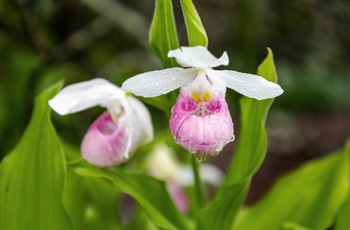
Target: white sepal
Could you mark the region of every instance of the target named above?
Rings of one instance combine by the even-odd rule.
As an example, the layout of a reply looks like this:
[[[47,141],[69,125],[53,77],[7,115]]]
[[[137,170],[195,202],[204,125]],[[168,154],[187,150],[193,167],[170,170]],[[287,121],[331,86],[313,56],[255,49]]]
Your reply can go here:
[[[208,68],[216,67],[219,66],[224,65],[228,65],[229,61],[227,53],[225,51],[223,54],[220,58],[217,58],[208,51],[205,47],[201,46],[196,46],[194,47],[182,47],[178,49],[170,51],[168,54],[168,57],[174,57],[179,64],[184,67]]]
[[[97,78],[92,80],[78,83],[70,85],[64,88],[59,92],[49,102],[50,107],[54,110],[60,115],[64,115],[81,111],[98,105],[105,106],[110,99],[114,99],[119,97],[123,97],[124,93],[121,89],[117,87],[113,84],[106,80]]]
[[[148,97],[152,97],[162,95],[174,90],[180,87],[187,85],[196,75],[196,69],[190,68],[191,69],[175,68],[168,68],[168,69],[153,71],[140,74],[126,80],[122,85],[122,89],[133,93],[138,96]]]
[[[202,181],[206,183],[214,186],[218,186],[222,183],[224,176],[223,172],[216,166],[212,164],[204,163],[199,165],[199,172],[201,176]],[[193,170],[190,166],[186,165],[187,166],[182,166],[178,173],[176,174],[175,181],[179,183],[180,185],[185,186],[190,186],[194,184]]]
[[[129,154],[131,146],[133,141],[133,137],[134,127],[132,116],[134,116],[133,113],[135,112],[131,106],[129,102],[126,98],[123,98],[120,102],[123,109],[121,116],[124,116],[126,121],[125,131],[127,136],[128,136],[126,146],[124,151],[123,154],[125,158],[129,158]]]
[[[282,94],[283,90],[278,84],[268,81],[264,78],[257,75],[250,74],[227,70],[220,71],[218,70],[209,70],[208,68],[207,73],[211,78],[218,78],[229,88],[234,90],[243,95],[248,97],[257,99],[262,100],[270,98],[274,98]]]
[[[151,119],[151,116],[148,110],[145,105],[138,100],[132,96],[128,96],[127,99],[128,100],[130,105],[133,109],[137,116],[141,124],[141,126],[144,132],[145,136],[143,139],[143,144],[145,144],[153,140],[153,127]]]

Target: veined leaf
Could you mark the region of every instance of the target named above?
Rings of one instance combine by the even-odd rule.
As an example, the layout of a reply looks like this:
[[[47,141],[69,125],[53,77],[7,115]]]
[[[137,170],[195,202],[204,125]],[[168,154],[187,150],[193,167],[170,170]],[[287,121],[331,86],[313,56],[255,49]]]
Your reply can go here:
[[[3,160],[0,166],[0,206],[2,211],[0,213],[0,229],[29,229],[38,230],[55,229],[59,230],[66,229],[73,229],[73,225],[65,210],[62,201],[64,181],[66,171],[64,163],[64,157],[57,137],[50,120],[50,109],[48,105],[48,100],[54,96],[61,86],[61,84],[57,84],[42,93],[36,98],[33,114],[31,120],[20,141],[13,151]]]
[[[98,178],[84,178],[68,169],[66,180],[63,201],[76,229],[92,229],[115,230],[122,229],[121,224],[120,226],[121,220],[119,217],[119,197],[118,189],[109,181]]]
[[[274,99],[260,101],[245,97],[240,100],[241,114],[241,126],[239,138],[236,151],[223,185],[215,196],[212,202],[200,213],[198,221],[198,229],[204,230],[209,229],[220,229],[222,230],[231,229],[237,215],[244,201],[248,189],[251,176],[255,173],[260,166],[266,154],[267,142],[266,132],[264,126],[266,116],[269,108]],[[268,50],[268,56],[261,65],[258,70],[257,74],[275,83],[277,79],[271,50]]]
[[[171,0],[156,0],[156,3],[154,15],[152,23],[150,30],[150,39],[149,43],[152,50],[158,57],[161,61],[164,68],[174,67],[177,66],[176,60],[172,58],[170,60],[167,55],[169,51],[178,48],[179,46],[176,28],[173,12],[173,9]]]
[[[200,18],[196,9],[192,1],[190,0],[181,0],[182,11],[183,13],[186,25],[189,44],[191,46],[196,46],[198,45],[206,47],[208,44],[208,40],[206,32]]]
[[[176,208],[169,195],[163,182],[147,176],[124,172],[121,168],[117,167],[107,171],[93,167],[86,162],[79,162],[78,164],[70,166],[76,173],[84,177],[91,178],[103,178],[109,180],[122,191],[130,195],[143,207],[149,218],[154,224],[163,229],[189,229],[189,223],[185,217],[180,214]]]
[[[336,223],[335,226],[335,230],[346,230],[350,229],[350,224],[349,220],[350,214],[350,194],[348,193],[345,201],[341,206],[337,215]],[[349,140],[346,146],[345,145],[345,150],[347,153],[349,158],[348,158],[350,161],[350,142]],[[348,175],[349,176],[348,181],[350,181],[350,171]],[[349,164],[350,166],[350,162],[349,160]]]
[[[278,230],[286,227],[286,223],[295,223],[308,229],[326,229],[332,225],[334,218],[336,212],[344,200],[348,191],[349,155],[346,151],[340,151],[324,158],[313,160],[291,173],[286,175],[279,180],[262,200],[257,204],[246,209],[240,217],[235,230],[260,229]]]
[[[269,99],[261,101],[245,97],[240,99],[241,117],[240,115],[241,123],[241,128],[237,146],[225,183],[236,183],[243,179],[248,178],[256,172],[262,163],[265,157],[267,148],[267,137],[265,127],[265,120],[269,109],[274,99]],[[268,48],[268,56],[258,68],[258,75],[263,77],[272,82],[277,82],[277,77],[274,64],[272,51]]]
[[[63,202],[69,215],[73,222],[76,229],[94,229],[113,230],[122,229],[121,225],[121,220],[119,216],[119,205],[120,191],[109,181],[98,178],[86,178],[77,174],[71,170],[67,170],[67,172],[64,189]],[[68,164],[72,164],[72,162],[84,161],[80,156],[80,152],[79,148],[65,142],[61,141],[66,158],[70,161]]]

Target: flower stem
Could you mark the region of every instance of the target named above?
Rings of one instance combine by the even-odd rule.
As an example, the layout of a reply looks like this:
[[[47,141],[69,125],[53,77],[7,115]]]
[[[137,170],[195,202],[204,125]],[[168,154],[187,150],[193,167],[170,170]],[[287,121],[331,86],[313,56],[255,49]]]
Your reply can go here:
[[[199,171],[199,161],[198,163],[196,157],[193,156],[191,162],[193,171],[195,186],[195,192],[194,190],[196,201],[196,207],[199,211],[205,205],[206,201],[202,183],[200,178]]]

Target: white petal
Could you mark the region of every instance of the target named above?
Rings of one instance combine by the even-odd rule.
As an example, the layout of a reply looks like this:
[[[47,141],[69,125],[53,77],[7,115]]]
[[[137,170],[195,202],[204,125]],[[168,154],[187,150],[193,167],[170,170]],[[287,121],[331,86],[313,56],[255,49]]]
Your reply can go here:
[[[223,54],[220,58],[217,58],[208,51],[205,47],[201,46],[197,46],[193,47],[182,47],[178,49],[170,51],[168,54],[168,58],[173,57],[177,60],[178,63],[184,67],[208,68],[216,67],[219,66],[224,65],[228,65],[229,61],[227,53],[225,51]]]
[[[205,163],[199,165],[199,171],[202,181],[208,184],[216,186],[219,186],[223,180],[224,176],[223,172],[216,166],[212,164]],[[183,166],[176,175],[175,180],[177,182],[181,185],[186,186],[190,186],[194,184],[193,169],[189,166]]]
[[[121,97],[125,95],[123,91],[115,85],[104,79],[95,79],[91,80],[70,85],[64,88],[53,98],[48,102],[51,108],[61,115],[65,115],[70,113],[74,113],[99,105],[105,106],[107,102],[111,99]]]
[[[248,97],[253,98],[260,100],[264,100],[264,99],[277,97],[283,93],[283,90],[278,84],[268,81],[264,78],[257,75],[242,73],[234,71],[226,70],[222,71],[214,70],[207,70],[207,74],[212,78],[220,78],[221,81],[225,83],[226,87],[234,90]]]
[[[196,69],[190,68],[192,69],[174,68],[170,68],[168,69],[160,70],[143,73],[135,76],[126,80],[122,85],[122,89],[131,92],[137,96],[150,97],[158,96],[169,92],[186,85],[194,78],[196,73]]]
[[[178,173],[180,169],[181,166],[179,161],[173,149],[166,145],[165,143],[161,142],[162,143],[157,143],[147,156],[146,161],[146,165],[147,169],[151,175],[157,178],[165,181],[169,181],[173,180]]]
[[[145,144],[153,140],[153,127],[150,114],[146,106],[137,99],[132,96],[128,96],[127,98],[131,107],[132,107],[134,111],[138,117],[140,121],[142,128],[144,131],[145,135],[143,143],[145,143]]]
[[[128,136],[127,141],[128,139],[127,144],[124,153],[125,158],[129,158],[129,152],[133,141],[133,137],[134,125],[131,118],[133,114],[132,113],[134,112],[133,109],[130,104],[127,100],[126,98],[123,98],[120,102],[122,106],[124,111],[123,112],[123,117],[124,115],[127,119],[127,124],[125,128],[126,135]]]

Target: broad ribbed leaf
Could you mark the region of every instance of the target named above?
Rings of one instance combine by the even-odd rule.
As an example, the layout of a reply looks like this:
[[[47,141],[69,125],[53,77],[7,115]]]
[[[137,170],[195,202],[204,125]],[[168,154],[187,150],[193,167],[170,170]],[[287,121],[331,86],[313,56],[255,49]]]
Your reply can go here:
[[[251,176],[255,173],[260,166],[266,154],[267,142],[266,132],[264,126],[266,116],[269,108],[272,103],[273,99],[260,101],[253,99],[244,97],[240,100],[241,114],[241,127],[236,151],[225,181],[211,203],[200,214],[198,222],[198,229],[204,230],[208,229],[220,229],[222,230],[231,229],[237,215],[244,201],[248,189]],[[271,50],[268,50],[268,56],[261,65],[258,70],[258,74],[272,82],[276,82],[277,78],[274,66],[273,58]]]
[[[121,229],[120,225],[121,221],[119,217],[119,195],[118,190],[111,182],[98,178],[84,178],[68,169],[65,186],[63,201],[76,229],[93,229],[114,230]]]
[[[327,229],[333,223],[335,214],[341,204],[344,200],[348,191],[348,182],[349,164],[348,160],[349,154],[345,151],[340,151],[329,156],[311,161],[298,169],[280,179],[260,202],[254,206],[246,209],[240,218],[234,230],[259,229],[279,230],[286,226],[286,223],[295,223],[308,229]]]
[[[236,150],[225,183],[235,183],[251,176],[257,171],[266,155],[267,143],[267,137],[265,127],[265,120],[269,109],[274,99],[269,99],[260,101],[250,98],[244,97],[240,100],[241,116],[240,115],[241,122],[241,126]],[[268,56],[258,69],[258,75],[263,77],[272,82],[277,82],[277,77],[274,64],[272,51],[268,48]]]
[[[149,43],[152,50],[158,57],[161,61],[164,68],[167,68],[177,66],[175,59],[171,58],[170,60],[167,56],[169,51],[178,48],[179,46],[177,34],[173,12],[173,9],[171,0],[157,0],[156,3],[154,15],[152,23],[150,30],[150,39]]]
[[[57,84],[42,93],[36,98],[34,110],[31,120],[20,141],[13,151],[2,161],[0,168],[0,229],[16,229],[51,230],[73,229],[73,225],[66,212],[63,205],[62,200],[65,172],[64,157],[57,137],[50,120],[50,109],[48,105],[48,100],[54,96],[61,86],[61,84]]]
[[[239,183],[233,184],[229,186],[225,187],[220,196],[216,196],[214,200],[210,204],[207,208],[205,208],[201,211],[198,219],[197,228],[198,230],[215,229],[229,229],[232,225],[233,219],[241,208],[242,202],[245,198],[248,188],[249,182],[245,180]]]
[[[74,224],[75,229],[93,229],[114,230],[121,229],[121,220],[119,216],[119,203],[120,191],[109,181],[98,178],[86,178],[77,174],[71,170],[67,170],[67,174],[65,182],[63,201],[67,211]],[[82,161],[80,154],[79,148],[61,141],[64,151],[64,153],[69,162],[68,164],[73,164],[70,162],[75,162]]]
[[[125,172],[120,168],[115,168],[111,170],[105,171],[94,167],[85,162],[81,162],[75,165],[72,165],[72,169],[81,176],[89,178],[104,178],[112,182],[117,188],[133,197],[144,209],[151,221],[156,225],[164,229],[189,229],[188,221],[178,212],[169,195],[163,182],[147,176]]]
[[[350,195],[349,192],[345,201],[340,208],[339,212],[338,213],[335,226],[335,230],[346,230],[350,229],[350,224],[349,220],[350,214]],[[350,159],[350,141],[349,141],[346,146],[345,149],[349,157],[349,161]],[[350,181],[350,173],[349,176],[348,181]],[[349,164],[350,166],[350,161]]]
[[[189,44],[191,46],[196,46],[198,45],[206,47],[208,44],[208,40],[207,35],[200,18],[196,9],[192,1],[190,0],[181,0],[181,4],[184,17],[186,25]]]

